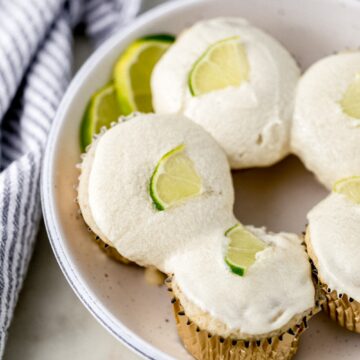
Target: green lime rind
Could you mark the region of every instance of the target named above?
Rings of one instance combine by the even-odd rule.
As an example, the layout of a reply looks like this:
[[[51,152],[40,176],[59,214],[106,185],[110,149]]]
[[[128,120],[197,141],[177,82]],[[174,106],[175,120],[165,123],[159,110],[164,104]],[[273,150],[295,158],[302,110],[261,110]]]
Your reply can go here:
[[[153,202],[154,207],[158,210],[161,211],[165,210],[165,206],[157,196],[156,194],[155,185],[155,181],[157,177],[160,166],[164,163],[162,162],[171,156],[175,153],[184,150],[185,146],[184,144],[180,144],[180,145],[171,150],[164,155],[163,156],[159,161],[155,168],[153,173],[150,179],[149,188],[149,193],[151,198]]]
[[[236,229],[236,228],[240,226],[239,224],[236,224],[234,225],[225,231],[224,235],[227,236],[229,236],[232,231]]]
[[[247,270],[236,265],[234,265],[229,261],[225,258],[225,261],[228,266],[233,273],[240,276],[244,276],[246,271]]]
[[[97,91],[92,95],[86,107],[80,127],[80,146],[82,151],[84,152],[89,144],[91,144],[94,134],[98,132],[102,126],[108,127],[112,121],[116,121],[119,116],[129,114],[136,110],[144,110],[142,109],[137,109],[134,104],[128,96],[124,96],[122,91],[117,91],[117,86],[114,87],[114,83],[110,83]],[[96,108],[98,100],[104,93],[110,89],[110,87],[116,91],[116,101],[112,101],[111,109],[109,108],[107,112],[113,112],[115,116],[110,116],[109,120],[102,118],[99,125],[95,119],[97,118],[96,112]],[[157,34],[145,36],[137,40],[130,45],[124,53],[125,54],[133,44],[139,44],[136,46],[141,46],[141,44],[155,43],[170,44],[174,42],[175,38],[172,34]]]
[[[162,55],[174,41],[174,36],[167,34],[156,34],[146,36],[134,41],[129,45],[118,59],[114,67],[113,76],[121,109],[124,115],[128,115],[135,111],[146,112],[153,112],[150,82],[152,70]]]
[[[195,62],[189,74],[188,79],[188,84],[190,92],[192,96],[196,96],[196,93],[194,87],[193,80],[193,76],[197,69],[197,66],[202,62],[204,58],[206,58],[213,48],[224,42],[234,39],[239,38],[238,36],[234,36],[222,40],[214,44],[209,46],[203,53]]]
[[[195,75],[198,70],[199,66],[205,59],[206,62],[206,59],[213,50],[225,43],[228,42],[236,40],[240,40],[240,36],[233,36],[221,40],[209,46],[194,63],[190,72],[188,76],[188,85],[190,93],[193,96],[197,96],[203,94],[197,92],[196,87],[194,83],[196,76]]]
[[[164,34],[157,34],[147,35],[139,39],[140,40],[146,40],[146,41],[150,40],[164,42],[173,43],[176,39],[176,37],[174,35],[170,34],[162,33]]]
[[[261,240],[256,237],[250,232],[244,228],[241,224],[236,224],[228,229],[224,235],[230,239],[225,257],[224,259],[230,270],[237,275],[244,276],[249,268],[256,260],[256,254],[266,248],[266,244]],[[236,235],[233,238],[232,235]]]
[[[89,102],[84,113],[84,115],[81,123],[80,132],[80,142],[81,152],[85,152],[88,145],[92,142],[93,134],[90,117],[89,115],[91,110],[91,101],[89,101]]]
[[[80,144],[82,152],[86,151],[86,147],[91,143],[94,135],[100,132],[101,128],[104,126],[108,128],[112,122],[116,121],[122,114],[121,110],[120,110],[116,95],[114,85],[110,83],[101,88],[92,95],[89,101],[84,114],[80,128]]]

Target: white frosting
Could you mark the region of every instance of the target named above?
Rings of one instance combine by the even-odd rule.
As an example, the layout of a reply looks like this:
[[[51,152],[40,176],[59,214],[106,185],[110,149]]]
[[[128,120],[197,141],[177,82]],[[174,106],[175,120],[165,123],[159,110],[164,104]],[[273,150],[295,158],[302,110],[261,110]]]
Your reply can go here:
[[[229,270],[224,260],[225,247],[227,242],[222,229],[203,235],[203,239],[198,239],[202,246],[195,246],[189,251],[170,260],[172,266],[175,270],[175,280],[186,297],[201,309],[210,313],[212,317],[221,320],[232,330],[240,329],[242,333],[250,335],[261,335],[279,329],[287,324],[295,315],[303,313],[314,306],[314,288],[311,278],[309,261],[300,240],[297,235],[285,233],[274,234],[266,233],[264,229],[258,229],[249,226],[248,229],[269,245],[265,250],[258,253],[256,257],[256,261],[248,270],[245,276],[236,275]]]
[[[311,245],[314,253],[317,259],[317,266],[320,278],[324,282],[333,290],[337,290],[340,293],[344,293],[360,302],[360,263],[359,259],[360,249],[360,206],[347,199],[343,194],[331,193],[328,197],[313,208],[308,215],[310,238]]]
[[[293,106],[294,91],[299,77],[299,69],[290,54],[273,38],[239,18],[220,18],[200,22],[185,31],[164,55],[153,70],[152,81],[153,105],[157,113],[183,113],[210,132],[227,153],[232,168],[240,168],[271,165],[286,155],[290,151],[288,142]],[[233,36],[239,36],[245,47],[250,67],[250,80],[239,87],[230,87],[198,96],[191,96],[188,85],[188,76],[195,62],[208,47],[218,41]]]
[[[352,118],[343,112],[339,103],[348,87],[355,78],[355,74],[360,72],[360,52],[349,52],[330,56],[319,61],[310,67],[300,80],[297,93],[292,132],[292,149],[301,159],[309,170],[314,172],[323,184],[330,188],[336,180],[360,173],[360,120]]]
[[[231,214],[234,200],[232,181],[229,166],[224,153],[212,138],[197,125],[179,115],[141,115],[116,126],[107,132],[98,140],[88,183],[88,201],[94,222],[103,235],[114,245],[123,256],[142,265],[153,265],[166,272],[170,272],[164,265],[164,260],[176,250],[184,248],[189,241],[193,241],[204,228],[212,229],[225,214]],[[163,155],[180,144],[185,144],[185,151],[192,160],[196,170],[203,180],[204,191],[202,195],[187,201],[180,205],[163,211],[156,210],[149,195],[149,181],[156,165]]]
[[[270,245],[267,249],[258,254],[257,260],[244,277],[233,274],[225,264],[224,256],[229,239],[223,233],[237,222],[232,212],[234,197],[230,170],[225,154],[209,134],[196,124],[179,115],[148,115],[137,116],[110,129],[93,144],[92,150],[85,160],[79,190],[89,198],[79,202],[85,211],[89,207],[93,224],[89,221],[90,226],[109,241],[123,256],[144,266],[152,265],[167,273],[174,273],[177,284],[188,299],[224,323],[231,329],[240,329],[243,333],[261,335],[281,328],[295,316],[300,315],[314,305],[314,293],[307,256],[296,235],[284,234],[268,234],[262,229],[248,228]],[[149,195],[149,181],[156,165],[163,155],[180,144],[185,144],[185,150],[203,180],[204,194],[164,211],[155,210]]]

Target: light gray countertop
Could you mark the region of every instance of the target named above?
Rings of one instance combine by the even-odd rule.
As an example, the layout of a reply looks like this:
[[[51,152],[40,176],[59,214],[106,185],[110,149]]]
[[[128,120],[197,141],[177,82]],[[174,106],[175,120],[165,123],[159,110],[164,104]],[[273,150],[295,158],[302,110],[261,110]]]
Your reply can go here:
[[[54,257],[43,225],[42,224],[38,237],[34,253],[29,270],[18,304],[10,331],[4,358],[6,360],[61,360],[70,358],[74,360],[83,359],[91,360],[108,359],[124,359],[128,360],[139,359],[139,357],[119,342],[102,327],[92,316],[76,296],[65,279]]]

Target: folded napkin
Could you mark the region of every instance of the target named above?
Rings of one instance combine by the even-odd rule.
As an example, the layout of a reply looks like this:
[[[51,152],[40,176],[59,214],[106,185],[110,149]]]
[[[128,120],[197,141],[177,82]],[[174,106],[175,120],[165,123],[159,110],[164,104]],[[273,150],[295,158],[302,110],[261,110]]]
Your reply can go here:
[[[79,22],[83,23],[87,33],[97,45],[116,30],[130,21],[139,12],[140,0],[0,0],[0,172],[0,335],[0,359],[4,349],[7,331],[29,262],[41,215],[39,185],[42,157],[48,132],[60,101],[72,75],[72,30]]]

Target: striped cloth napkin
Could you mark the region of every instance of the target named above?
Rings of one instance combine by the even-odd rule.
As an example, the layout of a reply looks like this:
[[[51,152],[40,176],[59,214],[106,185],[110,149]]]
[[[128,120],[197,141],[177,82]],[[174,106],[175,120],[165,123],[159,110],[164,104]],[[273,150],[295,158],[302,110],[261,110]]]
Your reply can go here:
[[[41,215],[39,185],[42,157],[48,132],[60,101],[72,75],[72,29],[80,22],[84,23],[87,34],[98,44],[118,28],[131,20],[139,10],[141,0],[0,0],[0,172],[0,335],[0,359],[4,349],[7,331],[29,262]]]

